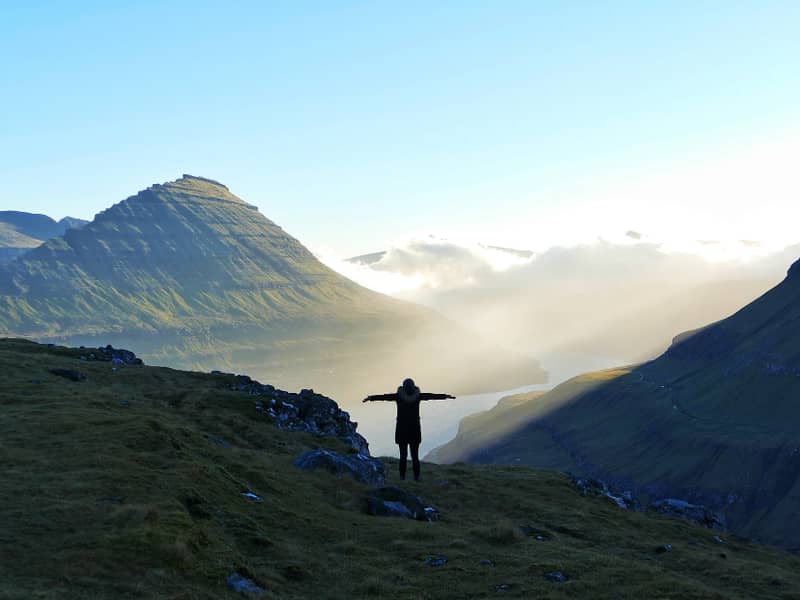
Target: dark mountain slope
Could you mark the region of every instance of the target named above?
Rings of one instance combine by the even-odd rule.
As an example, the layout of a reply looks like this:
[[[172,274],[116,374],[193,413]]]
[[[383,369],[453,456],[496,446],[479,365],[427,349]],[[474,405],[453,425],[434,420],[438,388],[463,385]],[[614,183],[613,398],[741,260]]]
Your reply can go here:
[[[301,453],[320,448],[345,454],[350,447],[334,435],[316,436],[275,427],[282,422],[255,407],[269,396],[254,397],[237,389],[238,378],[80,359],[86,350],[47,347],[20,340],[0,340],[0,412],[0,597],[5,600],[134,599],[232,600],[251,596],[231,591],[225,583],[233,572],[241,573],[267,590],[263,598],[347,600],[357,599],[550,598],[717,600],[792,599],[800,594],[800,558],[675,519],[623,510],[605,498],[583,497],[566,476],[527,468],[423,465],[423,482],[398,481],[396,460],[384,459],[388,485],[399,485],[438,508],[443,518],[435,523],[365,515],[367,486],[345,476],[301,471],[292,464]],[[77,383],[52,374],[51,369],[80,370],[88,379]],[[423,559],[445,556],[444,566],[429,567]],[[564,583],[547,580],[544,574],[563,571]],[[673,551],[658,553],[668,543]]]
[[[591,473],[651,497],[673,496],[692,499],[724,511],[735,532],[800,549],[800,528],[794,525],[800,510],[800,262],[794,264],[783,282],[729,318],[677,338],[669,350],[658,359],[633,368],[586,375],[564,383],[542,397],[504,411],[491,412],[473,419],[457,439],[430,454],[436,460],[526,464]],[[490,442],[476,432],[489,428],[497,434]]]
[[[311,385],[357,396],[379,380],[382,386],[413,373],[429,386],[448,386],[458,390],[506,385],[508,379],[523,384],[543,376],[536,362],[488,348],[430,311],[366,290],[323,265],[300,243],[216,181],[186,175],[175,182],[153,186],[109,208],[83,228],[68,230],[63,237],[53,238],[0,270],[0,331],[34,338],[90,345],[114,344],[133,347],[150,361],[171,366],[246,370],[290,388]],[[481,358],[482,371],[464,377],[462,362]]]

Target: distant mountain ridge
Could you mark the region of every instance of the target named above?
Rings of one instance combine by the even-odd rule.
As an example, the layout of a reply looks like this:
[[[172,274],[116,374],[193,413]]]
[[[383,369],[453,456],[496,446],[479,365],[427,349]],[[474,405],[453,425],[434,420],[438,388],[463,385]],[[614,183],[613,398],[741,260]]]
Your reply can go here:
[[[509,378],[519,383],[542,379],[543,373],[534,360],[484,349],[479,340],[462,332],[431,311],[369,291],[323,265],[302,244],[216,181],[185,174],[180,180],[152,186],[98,214],[92,222],[79,229],[71,229],[0,268],[0,333],[85,345],[115,344],[132,347],[150,362],[187,368],[245,370],[289,388],[301,385],[325,385],[325,389],[350,393],[369,385],[366,378],[395,380],[416,372],[425,381],[463,388],[482,384],[502,386]],[[482,373],[464,374],[461,360],[488,353]],[[341,373],[361,373],[362,380]]]
[[[25,252],[40,245],[47,239],[62,235],[68,229],[84,226],[88,221],[71,217],[64,217],[59,222],[46,215],[8,210],[10,211],[0,211],[0,264],[10,261]]]
[[[660,357],[642,365],[580,376],[559,386],[543,396],[515,406],[501,408],[466,419],[456,439],[432,452],[429,458],[445,462],[519,463],[591,474],[652,497],[672,496],[692,499],[725,512],[734,532],[800,550],[800,529],[789,526],[800,512],[800,260],[792,265],[784,281],[731,316],[706,327],[676,337],[672,346]]]

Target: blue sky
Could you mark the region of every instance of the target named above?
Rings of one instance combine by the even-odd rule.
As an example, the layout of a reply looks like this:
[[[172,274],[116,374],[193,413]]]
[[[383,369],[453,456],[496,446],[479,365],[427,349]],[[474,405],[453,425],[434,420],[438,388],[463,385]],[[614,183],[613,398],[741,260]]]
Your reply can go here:
[[[800,141],[800,2],[517,2],[445,2],[25,2],[3,7],[0,33],[0,208],[87,217],[151,184],[175,179],[185,172],[217,178],[308,245],[344,255],[374,250],[405,234],[436,233],[532,247],[637,229],[663,240],[673,235],[791,239],[799,202],[793,153]]]

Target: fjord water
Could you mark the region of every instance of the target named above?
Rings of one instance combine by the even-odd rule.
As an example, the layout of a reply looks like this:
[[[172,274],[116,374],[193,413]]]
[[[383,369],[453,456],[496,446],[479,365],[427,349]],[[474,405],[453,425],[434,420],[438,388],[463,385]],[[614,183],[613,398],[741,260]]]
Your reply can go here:
[[[588,371],[610,368],[620,363],[620,359],[576,354],[554,354],[542,359],[542,365],[548,372],[548,382],[531,384],[509,389],[477,394],[461,395],[454,400],[423,402],[421,407],[422,441],[420,448],[420,457],[424,457],[430,451],[454,438],[462,419],[472,414],[493,408],[501,398],[511,395],[536,391],[546,391],[572,377]],[[398,456],[398,449],[394,441],[395,416],[396,410],[394,402],[372,402],[356,406],[351,411],[353,420],[359,423],[358,430],[369,441],[371,453],[375,456]],[[449,390],[428,390],[422,381],[418,381],[423,391],[444,392]],[[375,392],[388,392],[394,390],[388,389]]]

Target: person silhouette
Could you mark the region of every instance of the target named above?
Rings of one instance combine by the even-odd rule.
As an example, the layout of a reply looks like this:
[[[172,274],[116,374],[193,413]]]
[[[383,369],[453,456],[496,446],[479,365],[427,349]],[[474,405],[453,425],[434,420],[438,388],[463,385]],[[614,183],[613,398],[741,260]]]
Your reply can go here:
[[[419,410],[421,401],[428,400],[454,399],[456,397],[448,394],[422,393],[411,378],[406,378],[395,393],[379,394],[367,396],[362,402],[375,401],[395,401],[397,406],[397,414],[395,434],[395,442],[399,447],[400,458],[399,467],[400,478],[404,480],[406,473],[408,450],[410,446],[414,477],[415,481],[419,481],[420,477],[419,446],[421,442],[421,431]]]

